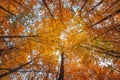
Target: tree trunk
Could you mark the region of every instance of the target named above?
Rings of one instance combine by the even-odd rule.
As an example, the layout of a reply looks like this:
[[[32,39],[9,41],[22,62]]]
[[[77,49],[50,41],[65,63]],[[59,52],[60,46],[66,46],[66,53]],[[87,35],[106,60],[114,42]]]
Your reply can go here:
[[[64,80],[64,52],[62,52],[61,57],[61,63],[60,72],[58,80]]]

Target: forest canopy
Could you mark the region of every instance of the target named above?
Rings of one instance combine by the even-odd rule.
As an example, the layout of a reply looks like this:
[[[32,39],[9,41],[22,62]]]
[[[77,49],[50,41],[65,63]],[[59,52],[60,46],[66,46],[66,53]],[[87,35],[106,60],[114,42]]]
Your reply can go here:
[[[0,0],[0,80],[120,80],[120,0]]]

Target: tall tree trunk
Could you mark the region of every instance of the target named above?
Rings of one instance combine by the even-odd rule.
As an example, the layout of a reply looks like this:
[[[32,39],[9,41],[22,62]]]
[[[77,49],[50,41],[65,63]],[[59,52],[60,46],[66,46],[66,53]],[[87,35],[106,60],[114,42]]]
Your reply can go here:
[[[62,52],[61,57],[61,63],[60,72],[58,80],[64,80],[64,52]]]

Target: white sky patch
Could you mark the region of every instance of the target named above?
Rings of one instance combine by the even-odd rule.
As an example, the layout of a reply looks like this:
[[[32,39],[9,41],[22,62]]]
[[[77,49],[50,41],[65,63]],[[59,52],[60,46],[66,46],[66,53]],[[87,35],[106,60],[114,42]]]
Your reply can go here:
[[[105,66],[106,67],[114,65],[113,64],[113,63],[111,59],[105,59],[99,58],[99,63],[98,61],[99,65],[99,66],[104,67]]]
[[[91,14],[89,14],[89,17],[92,18],[94,16]]]
[[[59,67],[57,66],[55,66],[56,71],[60,70],[59,69]]]
[[[79,6],[72,6],[72,7],[75,13],[76,12],[79,10],[80,10],[81,7]]]
[[[12,80],[17,80],[17,76],[14,74],[10,74],[10,75],[12,78]]]
[[[55,51],[55,53],[58,57],[59,64],[61,61],[61,55],[59,51],[57,51],[59,50]]]
[[[69,0],[63,0],[61,1],[65,4],[63,4],[64,8],[71,8],[71,2],[70,4]]]
[[[9,31],[9,29],[6,29],[5,34],[6,35],[8,35]]]
[[[69,32],[76,29],[78,27],[76,26],[71,26],[73,27],[69,27],[65,30],[68,32]]]
[[[67,40],[67,34],[66,34],[63,32],[62,32],[59,38],[62,40]]]
[[[56,51],[57,56],[58,54],[58,58],[59,64],[61,62],[61,58],[60,53],[59,51]]]
[[[41,65],[44,63],[41,61],[39,61],[38,64]]]
[[[94,2],[91,6],[93,7],[98,4],[101,0],[94,0]]]
[[[42,5],[38,4],[36,4],[33,8],[35,16],[35,19],[33,20],[42,20],[42,18],[45,12],[45,10],[41,10]],[[39,0],[40,4],[42,1],[43,0]]]
[[[61,63],[61,56],[59,56],[58,59],[59,63]]]
[[[100,24],[98,24],[92,27],[95,28],[100,29],[104,27]]]
[[[55,5],[51,4],[49,4],[50,11],[53,12],[54,10]]]
[[[32,54],[35,55],[39,53],[35,50],[32,50]],[[29,55],[27,56],[28,62],[31,61],[31,57],[32,59],[31,55]]]
[[[101,1],[102,0],[94,0],[96,4],[97,3]]]
[[[31,59],[31,56],[29,55],[27,57],[28,59],[28,63]]]
[[[26,80],[27,79],[27,75],[30,73],[26,73],[18,72],[22,78],[22,80]],[[21,70],[22,72],[22,69]]]
[[[58,54],[61,52],[57,51],[55,53],[56,55],[60,55]]]
[[[36,50],[32,50],[32,54],[35,55],[37,54],[37,51]]]
[[[83,30],[81,28],[80,31],[79,29],[77,33],[81,33]]]
[[[42,2],[42,0],[37,0],[40,2]]]
[[[42,6],[38,4],[34,6],[33,5],[33,9],[37,10],[38,9]]]

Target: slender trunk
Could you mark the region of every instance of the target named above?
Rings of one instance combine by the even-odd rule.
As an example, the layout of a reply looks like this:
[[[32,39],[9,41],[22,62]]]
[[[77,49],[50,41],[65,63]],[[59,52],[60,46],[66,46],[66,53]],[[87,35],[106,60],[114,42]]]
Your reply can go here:
[[[61,63],[60,72],[58,80],[64,80],[64,52],[62,52],[61,57]]]

